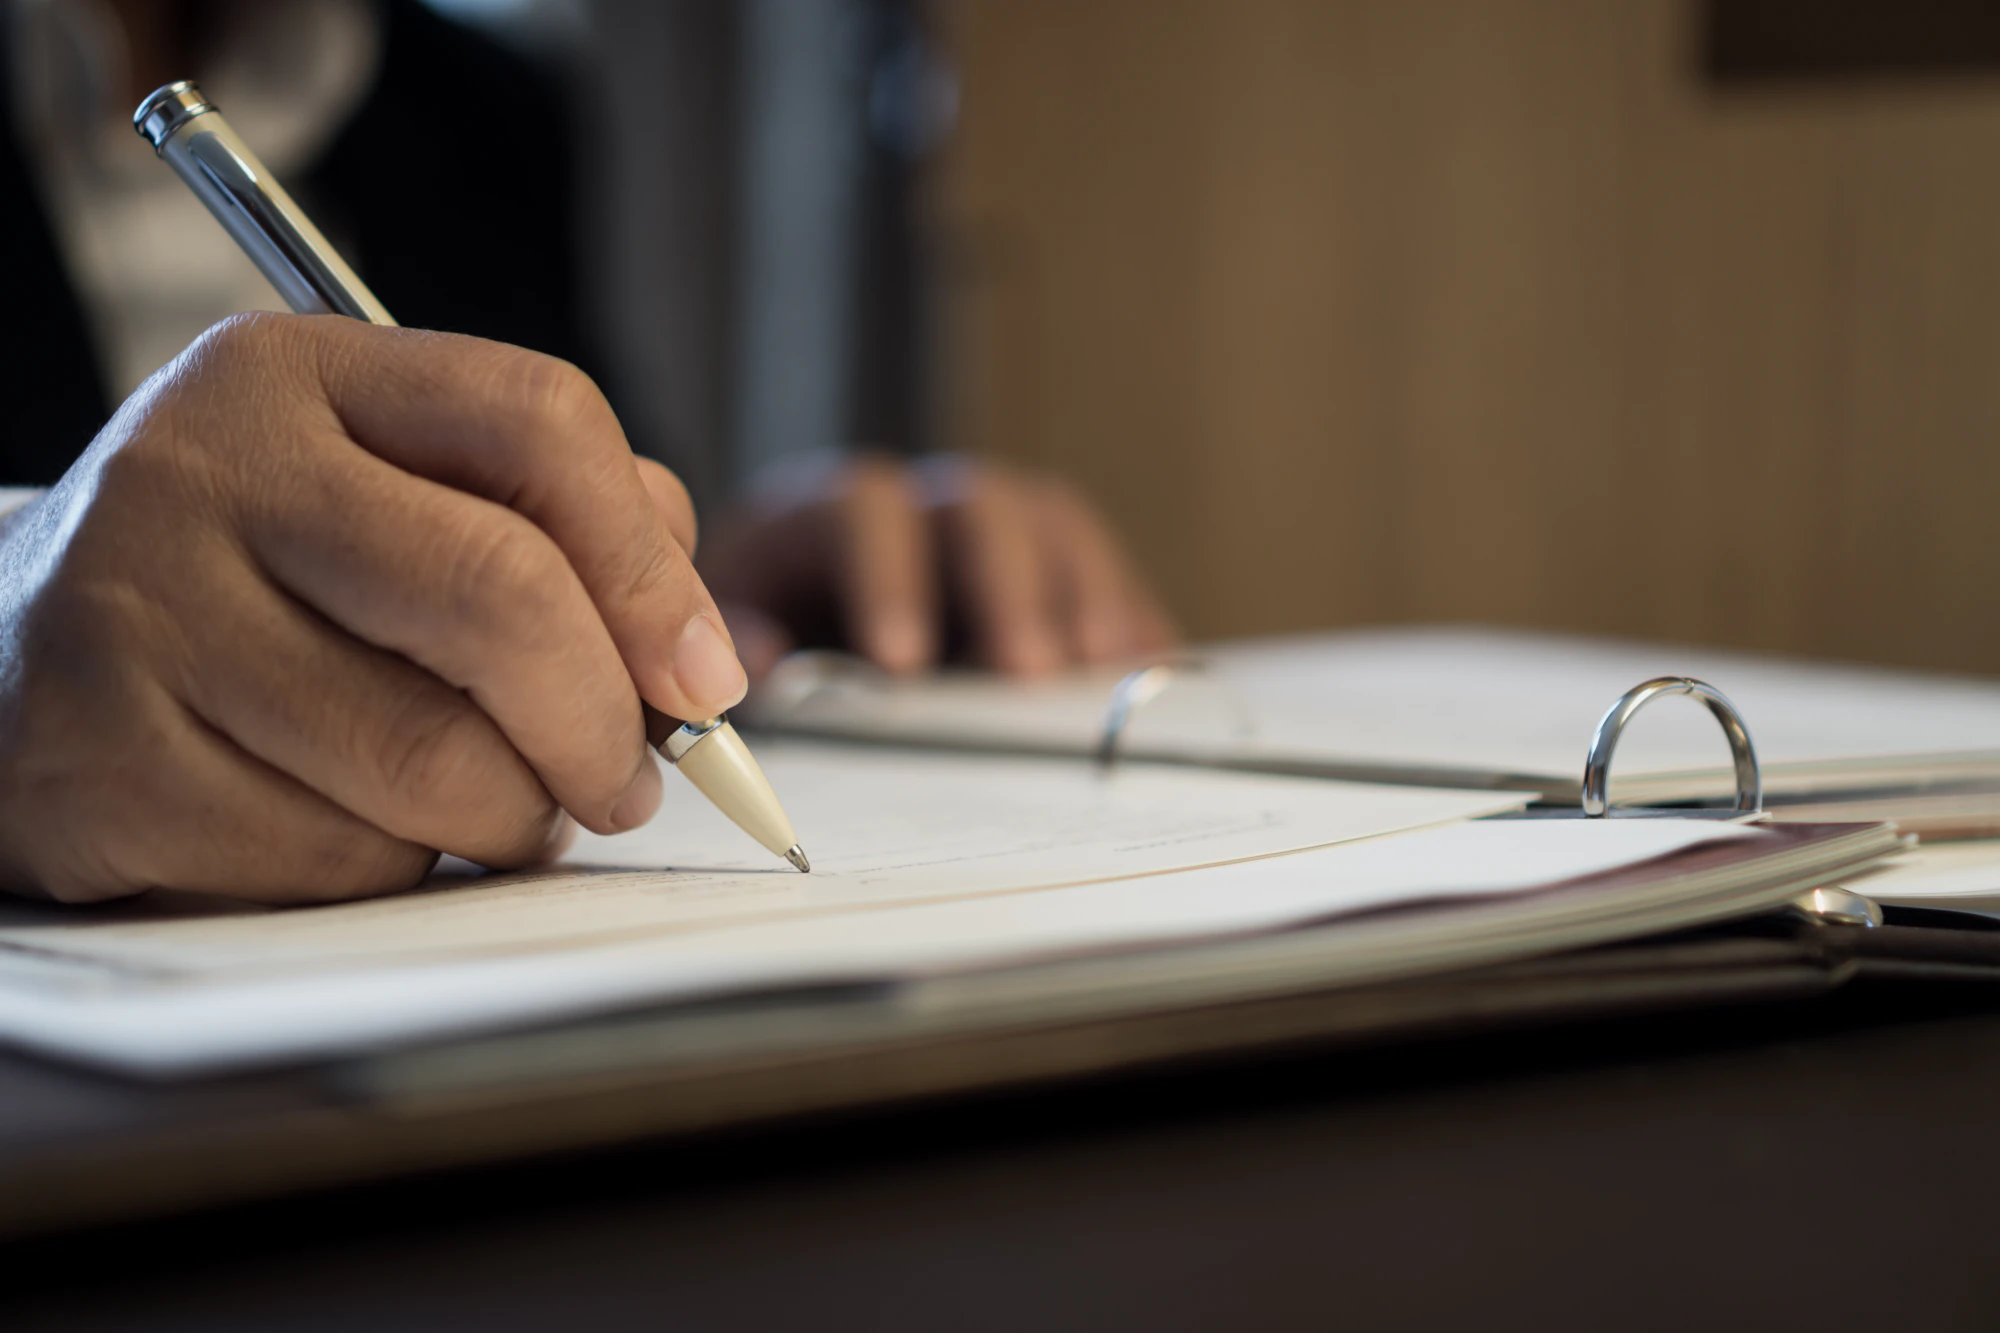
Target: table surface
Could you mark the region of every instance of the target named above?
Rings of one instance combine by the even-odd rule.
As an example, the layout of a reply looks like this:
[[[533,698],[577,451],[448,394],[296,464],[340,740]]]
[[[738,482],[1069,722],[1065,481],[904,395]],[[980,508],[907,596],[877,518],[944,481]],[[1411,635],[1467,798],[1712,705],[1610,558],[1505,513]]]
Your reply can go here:
[[[30,1330],[778,1327],[824,1324],[882,1329],[1427,1327],[1992,1327],[2000,1310],[2000,995],[1874,985],[1809,1002],[1199,1068],[370,1187],[0,1247],[0,1325]]]

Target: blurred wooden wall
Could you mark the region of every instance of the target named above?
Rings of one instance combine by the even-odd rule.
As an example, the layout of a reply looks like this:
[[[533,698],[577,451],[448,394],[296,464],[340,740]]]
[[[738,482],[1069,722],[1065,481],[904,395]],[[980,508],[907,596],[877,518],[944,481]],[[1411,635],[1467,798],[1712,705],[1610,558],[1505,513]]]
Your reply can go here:
[[[946,279],[945,421],[957,446],[1066,472],[1103,502],[1195,636],[1386,621],[1468,618],[2000,672],[2000,82],[1969,80],[1754,93],[1717,91],[1695,68],[1695,8],[1685,0],[968,0],[946,11],[964,82],[964,119],[931,199]]]

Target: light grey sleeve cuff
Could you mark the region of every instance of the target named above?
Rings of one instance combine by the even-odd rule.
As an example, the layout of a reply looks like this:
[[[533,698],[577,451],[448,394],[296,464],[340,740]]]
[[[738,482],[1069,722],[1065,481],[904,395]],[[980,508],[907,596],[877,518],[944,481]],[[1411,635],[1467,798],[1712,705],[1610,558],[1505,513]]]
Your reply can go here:
[[[47,492],[46,488],[30,487],[0,487],[0,520],[3,520]]]

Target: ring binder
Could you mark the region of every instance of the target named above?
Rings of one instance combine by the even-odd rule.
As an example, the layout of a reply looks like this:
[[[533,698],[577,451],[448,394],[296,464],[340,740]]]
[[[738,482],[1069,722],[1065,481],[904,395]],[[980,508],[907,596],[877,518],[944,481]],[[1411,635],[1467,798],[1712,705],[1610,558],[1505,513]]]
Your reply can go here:
[[[1611,813],[1608,797],[1609,767],[1618,741],[1633,715],[1653,700],[1668,695],[1690,695],[1701,701],[1720,723],[1731,748],[1737,791],[1732,815],[1760,815],[1763,809],[1761,769],[1748,728],[1734,704],[1714,686],[1692,677],[1664,676],[1648,680],[1623,694],[1601,718],[1588,746],[1579,810],[1532,807],[1509,817],[1564,816],[1602,819]],[[1108,774],[1116,765],[1124,735],[1134,713],[1173,684],[1179,666],[1200,666],[1196,663],[1155,664],[1129,672],[1114,685],[1108,697],[1095,757],[1098,767]],[[1838,886],[1822,886],[1791,900],[1787,908],[1797,916],[1821,924],[1872,927],[1883,924],[1883,909],[1871,899]],[[1660,809],[1625,812],[1658,816],[1719,818],[1725,811]]]
[[[1587,751],[1581,799],[1584,818],[1604,818],[1609,812],[1608,792],[1609,768],[1615,746],[1631,717],[1651,700],[1670,695],[1692,695],[1705,704],[1721,725],[1730,744],[1737,785],[1735,811],[1746,814],[1762,813],[1762,776],[1751,737],[1739,711],[1717,688],[1695,678],[1667,676],[1647,680],[1620,697],[1600,720]],[[1869,898],[1837,886],[1821,886],[1790,901],[1790,911],[1811,922],[1869,928],[1883,924],[1882,908]]]
[[[1668,695],[1691,695],[1702,701],[1721,724],[1731,748],[1737,787],[1735,810],[1751,814],[1762,810],[1762,781],[1754,746],[1740,713],[1721,692],[1705,682],[1689,677],[1662,676],[1641,683],[1617,700],[1599,722],[1587,751],[1581,798],[1585,818],[1603,818],[1609,811],[1608,792],[1609,770],[1614,748],[1630,718],[1651,700]]]

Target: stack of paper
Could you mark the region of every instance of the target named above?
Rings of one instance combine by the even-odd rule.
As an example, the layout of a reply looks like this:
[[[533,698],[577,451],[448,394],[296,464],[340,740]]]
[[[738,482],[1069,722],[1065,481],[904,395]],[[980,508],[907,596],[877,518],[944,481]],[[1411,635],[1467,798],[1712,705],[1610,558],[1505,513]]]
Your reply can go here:
[[[1028,1008],[1183,999],[1314,980],[1332,984],[1515,957],[1755,911],[1898,848],[1884,828],[1771,831],[1700,820],[1464,821],[1519,806],[1521,797],[1129,764],[1107,776],[1071,761],[937,755],[801,742],[764,745],[761,757],[815,860],[810,877],[772,863],[684,784],[670,783],[668,805],[648,828],[614,839],[585,838],[559,869],[519,876],[442,875],[417,893],[339,906],[257,911],[188,898],[87,912],[20,905],[0,914],[0,1036],[74,1058],[162,1075],[313,1058],[614,1008],[861,982],[909,985],[913,1004]],[[1332,917],[1349,923],[1336,931],[1264,937]]]
[[[1923,844],[1911,852],[1846,882],[1843,886],[1887,904],[1939,908],[2000,917],[2000,841],[1986,840]]]

